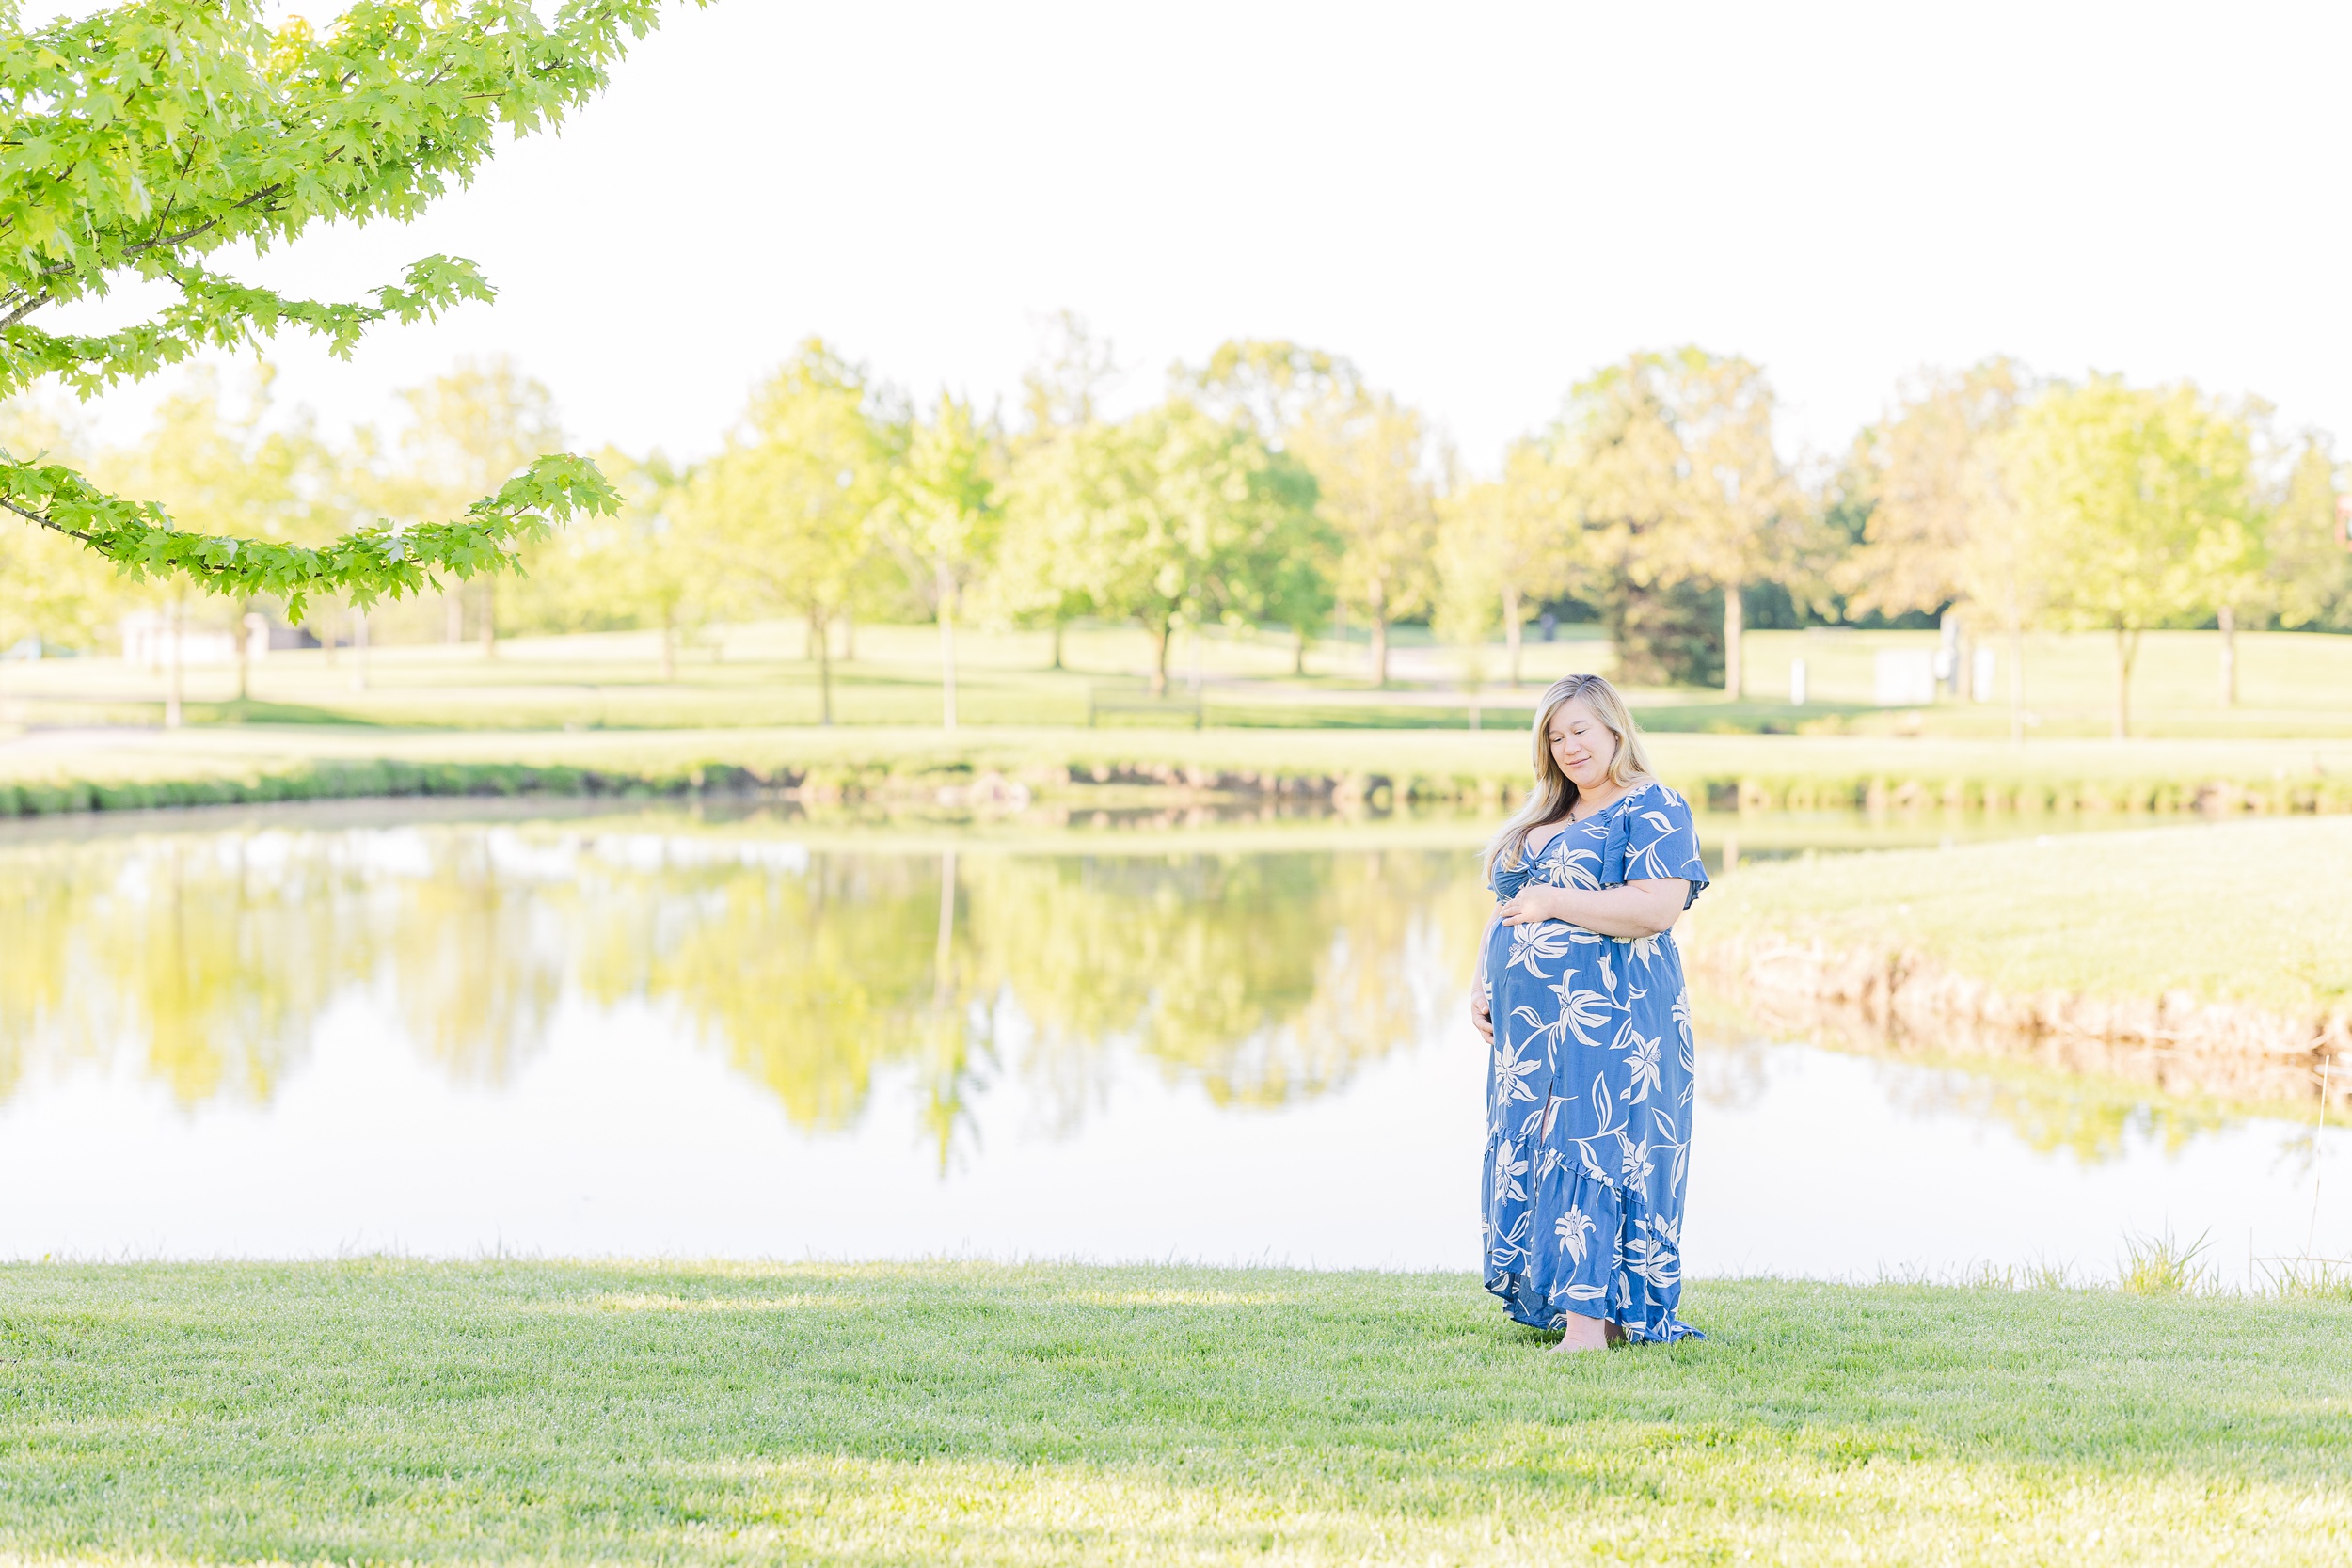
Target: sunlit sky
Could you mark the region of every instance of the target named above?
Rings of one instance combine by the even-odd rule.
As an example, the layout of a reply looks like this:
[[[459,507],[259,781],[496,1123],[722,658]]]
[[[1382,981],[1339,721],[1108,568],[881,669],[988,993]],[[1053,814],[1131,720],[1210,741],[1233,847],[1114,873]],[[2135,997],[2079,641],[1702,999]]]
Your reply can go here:
[[[714,448],[755,381],[812,333],[921,398],[945,386],[1012,408],[1043,317],[1067,307],[1115,345],[1128,404],[1157,395],[1167,367],[1234,335],[1284,336],[1345,354],[1448,433],[1472,468],[1551,417],[1569,385],[1628,350],[1692,342],[1763,363],[1782,396],[1788,453],[1837,453],[1908,372],[2006,352],[2058,375],[2100,371],[2267,397],[2285,424],[2352,432],[2352,320],[2343,292],[2352,250],[2352,7],[2339,4],[1480,6],[801,3],[723,0],[702,11],[680,6],[563,135],[522,141],[415,226],[321,233],[252,271],[282,287],[350,294],[437,250],[479,261],[502,293],[429,327],[381,329],[344,365],[288,342],[279,390],[337,424],[389,417],[390,393],[469,355],[509,354],[553,389],[574,440],[697,455]],[[135,397],[105,415],[109,435],[135,421]]]

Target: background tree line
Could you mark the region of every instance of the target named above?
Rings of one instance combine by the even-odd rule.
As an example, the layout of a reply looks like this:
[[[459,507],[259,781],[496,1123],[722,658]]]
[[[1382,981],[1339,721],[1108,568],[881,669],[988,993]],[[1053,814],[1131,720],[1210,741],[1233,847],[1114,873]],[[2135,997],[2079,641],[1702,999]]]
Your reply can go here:
[[[1424,420],[1340,357],[1284,341],[1235,341],[1170,373],[1159,401],[1116,418],[1104,408],[1114,372],[1108,349],[1065,315],[1009,416],[946,393],[921,406],[820,341],[809,340],[758,388],[717,453],[692,466],[607,451],[598,460],[625,499],[616,515],[584,517],[528,552],[529,575],[375,612],[396,638],[496,641],[501,631],[660,627],[665,674],[698,626],[783,616],[805,623],[831,713],[830,664],[851,652],[860,618],[935,622],[951,726],[957,626],[1131,622],[1150,636],[1154,689],[1165,688],[1174,632],[1212,625],[1287,631],[1302,673],[1313,640],[1351,625],[1368,634],[1371,678],[1387,683],[1391,627],[1423,622],[1478,661],[1500,634],[1503,677],[1518,684],[1523,629],[1540,613],[1603,621],[1628,682],[1740,687],[1740,638],[1750,625],[1915,624],[1956,613],[1978,638],[2007,639],[2013,682],[2028,629],[2098,629],[2115,637],[2120,727],[2138,634],[2160,626],[2352,630],[2352,576],[2328,437],[2280,434],[2266,406],[2107,378],[2045,382],[2006,358],[1915,379],[1839,460],[1794,466],[1776,443],[1774,394],[1758,366],[1691,348],[1629,356],[1573,387],[1551,424],[1512,445],[1490,474],[1470,474]],[[235,395],[201,373],[161,404],[150,437],[129,450],[81,451],[70,426],[37,404],[9,404],[0,446],[68,452],[120,489],[162,501],[183,526],[323,542],[363,521],[442,517],[562,445],[548,391],[504,363],[468,366],[405,394],[405,428],[328,443],[304,420],[270,421],[266,369]],[[22,530],[0,540],[0,634],[88,646],[142,597],[173,614],[238,618],[257,605],[196,606],[168,582],[130,586],[66,542]],[[332,609],[313,614],[325,635],[352,635]]]

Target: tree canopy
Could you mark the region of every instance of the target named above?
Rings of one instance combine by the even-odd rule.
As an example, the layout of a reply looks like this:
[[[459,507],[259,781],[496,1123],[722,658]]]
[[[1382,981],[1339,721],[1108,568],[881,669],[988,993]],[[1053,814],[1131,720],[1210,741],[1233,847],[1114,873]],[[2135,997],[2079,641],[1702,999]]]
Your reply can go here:
[[[2216,580],[2233,577],[2249,550],[2252,506],[2250,441],[2245,420],[2186,386],[2139,390],[2105,377],[2050,391],[2020,415],[2004,439],[2016,491],[2055,618],[2064,626],[2111,630],[2117,644],[2116,736],[2127,735],[2130,669],[2139,633],[2215,604]]]
[[[239,279],[222,263],[291,244],[318,223],[405,220],[479,170],[502,128],[519,135],[552,127],[603,87],[625,48],[654,26],[660,0],[568,0],[546,21],[528,0],[358,0],[322,33],[298,19],[268,28],[261,0],[138,0],[27,29],[14,3],[0,5],[0,399],[52,377],[82,398],[211,351],[248,350],[291,328],[323,340],[341,357],[377,322],[419,322],[493,290],[469,261],[428,255],[360,301],[305,300]],[[0,451],[0,508],[84,544],[135,577],[182,575],[223,594],[279,596],[297,615],[307,598],[326,593],[364,603],[514,563],[516,548],[579,511],[609,512],[618,498],[592,463],[568,453],[541,456],[453,520],[371,525],[320,546],[183,530],[158,501],[116,497],[50,452]],[[171,296],[146,320],[99,334],[46,330],[38,318],[51,308],[102,298],[131,281],[165,287]]]
[[[738,611],[790,610],[807,617],[811,650],[820,660],[823,721],[833,721],[829,626],[849,609],[860,570],[875,552],[878,513],[889,502],[894,467],[903,451],[902,422],[876,410],[866,374],[814,338],[754,394],[743,426],[695,476],[686,502],[697,549],[729,562],[725,572],[711,571],[721,604]]]

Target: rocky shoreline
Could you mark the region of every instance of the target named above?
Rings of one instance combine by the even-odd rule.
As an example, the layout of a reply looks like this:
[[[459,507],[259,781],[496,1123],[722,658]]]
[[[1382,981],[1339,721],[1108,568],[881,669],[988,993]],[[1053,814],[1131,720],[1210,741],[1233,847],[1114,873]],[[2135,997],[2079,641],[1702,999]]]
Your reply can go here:
[[[2328,1117],[2352,1119],[2352,1002],[2324,1011],[2282,1012],[2242,1003],[2204,1001],[2180,990],[2156,998],[2106,998],[2064,991],[2012,995],[1914,952],[1886,948],[1847,949],[1773,935],[1744,935],[1694,945],[1688,958],[1694,980],[1729,990],[1756,1023],[1772,1034],[1829,1034],[1880,1050],[1993,1058],[2143,1083],[2173,1094],[2326,1108]]]
[[[1093,803],[1138,794],[1173,801],[1232,800],[1320,805],[1345,815],[1436,804],[1499,814],[1523,787],[1522,762],[1464,768],[1432,758],[1420,767],[1221,766],[1177,760],[1012,760],[926,754],[805,762],[686,757],[651,763],[474,760],[363,756],[258,762],[246,768],[113,777],[0,776],[0,818],[189,806],[418,796],[771,797],[813,803],[997,803],[1049,800]],[[2262,786],[2220,779],[2009,781],[1895,779],[1877,772],[1795,780],[1724,777],[1669,768],[1667,780],[1708,810],[1861,812],[1874,816],[1946,813],[2242,816],[2352,812],[2352,774],[2315,774]]]

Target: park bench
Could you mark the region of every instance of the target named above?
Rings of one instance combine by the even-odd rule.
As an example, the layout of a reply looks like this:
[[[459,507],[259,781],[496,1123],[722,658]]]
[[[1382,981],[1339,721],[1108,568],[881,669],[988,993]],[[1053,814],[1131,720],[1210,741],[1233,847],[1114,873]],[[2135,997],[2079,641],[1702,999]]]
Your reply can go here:
[[[1198,689],[1184,696],[1173,692],[1158,696],[1126,688],[1090,686],[1089,689],[1087,724],[1095,728],[1102,714],[1125,712],[1188,716],[1193,728],[1200,729],[1203,723],[1203,701]]]

